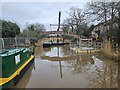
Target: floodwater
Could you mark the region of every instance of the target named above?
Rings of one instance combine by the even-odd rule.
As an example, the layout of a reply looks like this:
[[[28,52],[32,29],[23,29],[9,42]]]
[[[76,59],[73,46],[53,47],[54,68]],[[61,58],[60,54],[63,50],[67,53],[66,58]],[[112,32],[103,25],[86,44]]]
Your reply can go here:
[[[15,87],[18,88],[116,88],[120,87],[120,78],[119,74],[120,70],[120,65],[118,65],[118,63],[113,60],[111,60],[107,59],[98,53],[96,55],[95,53],[93,54],[81,53],[77,54],[70,50],[69,46],[67,44],[66,46],[62,46],[58,47],[54,46],[55,47],[47,48],[37,47],[36,49],[35,56],[35,60],[34,62],[27,71]]]

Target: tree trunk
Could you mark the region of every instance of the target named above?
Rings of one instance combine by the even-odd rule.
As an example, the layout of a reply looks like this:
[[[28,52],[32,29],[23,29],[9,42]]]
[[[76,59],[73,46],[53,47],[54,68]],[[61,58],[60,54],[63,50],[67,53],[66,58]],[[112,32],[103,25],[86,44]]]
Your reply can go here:
[[[120,9],[119,7],[118,18],[118,47],[120,47]]]
[[[120,90],[120,62],[118,62],[118,90]]]
[[[107,25],[107,12],[106,7],[106,3],[103,3],[104,7],[104,18],[105,24],[106,36],[107,41],[109,38],[108,30]]]
[[[114,8],[114,3],[112,3],[111,10],[112,8],[111,13],[112,11],[111,18],[111,23],[110,28],[111,30],[109,34],[110,34],[110,41],[112,44],[112,34],[114,21],[114,10],[113,12]]]

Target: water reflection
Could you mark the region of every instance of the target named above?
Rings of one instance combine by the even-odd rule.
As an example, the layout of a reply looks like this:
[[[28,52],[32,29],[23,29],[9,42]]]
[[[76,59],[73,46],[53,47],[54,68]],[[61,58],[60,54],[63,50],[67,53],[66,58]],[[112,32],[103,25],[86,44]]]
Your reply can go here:
[[[105,58],[106,61],[103,62],[103,66],[100,68],[101,67],[97,67],[94,73],[95,73],[94,77],[92,78],[90,78],[90,87],[91,85],[94,89],[94,87],[100,88],[99,87],[105,88],[109,88],[109,87],[113,88],[118,87],[119,82],[118,84],[117,81],[117,77],[118,73],[117,72],[118,68],[117,64],[111,61],[107,61],[107,58],[106,60]]]
[[[120,61],[118,64],[118,89],[120,89]]]
[[[96,87],[99,88],[106,88],[110,87],[113,88],[117,87],[119,83],[117,85],[117,78],[116,78],[118,74],[117,73],[118,65],[117,67],[116,63],[110,60],[106,60],[108,59],[104,58],[105,61],[100,60],[103,59],[100,56],[98,57],[102,59],[100,59],[96,58],[92,59],[92,56],[94,56],[94,54],[78,54],[77,56],[76,54],[76,59],[72,60],[71,59],[66,61],[67,60],[63,60],[72,66],[69,67],[69,70],[71,70],[72,74],[79,74],[84,73],[87,77],[85,78],[88,78],[89,82],[89,87],[96,88]],[[66,55],[66,52],[68,56],[69,52],[70,49],[62,48],[62,52]],[[60,72],[61,72],[60,74],[62,78],[61,65],[61,61],[59,61],[60,67]],[[59,52],[60,52],[58,47],[58,58],[59,56]],[[73,55],[72,55],[73,57],[75,56]],[[95,56],[97,56],[96,54]],[[115,67],[112,67],[113,66]]]
[[[59,61],[60,71],[60,76],[62,80],[63,75],[62,74],[62,70],[61,61]]]
[[[69,47],[70,46],[62,46],[64,47],[60,47],[42,48],[42,46],[40,50],[40,46],[37,50],[36,48],[36,57],[35,61],[36,69],[30,73],[32,73],[32,75],[26,86],[28,88],[115,88],[120,87],[120,64],[111,60],[109,60],[104,57],[100,54],[89,54],[83,53],[77,54],[71,51]],[[22,87],[20,82],[17,86]],[[20,80],[22,83],[25,79],[25,78]]]

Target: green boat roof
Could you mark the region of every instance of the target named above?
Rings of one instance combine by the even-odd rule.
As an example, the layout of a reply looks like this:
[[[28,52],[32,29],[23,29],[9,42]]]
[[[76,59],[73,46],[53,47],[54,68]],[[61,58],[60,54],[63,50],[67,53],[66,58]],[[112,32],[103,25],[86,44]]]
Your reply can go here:
[[[16,48],[14,49],[9,49],[0,54],[1,57],[6,56],[8,56],[19,52],[23,50],[28,51],[30,49],[26,48]]]

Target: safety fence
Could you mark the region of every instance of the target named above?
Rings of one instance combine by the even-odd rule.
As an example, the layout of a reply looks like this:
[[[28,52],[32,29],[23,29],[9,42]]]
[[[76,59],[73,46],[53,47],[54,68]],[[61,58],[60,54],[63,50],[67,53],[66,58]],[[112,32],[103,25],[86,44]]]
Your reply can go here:
[[[98,42],[94,41],[94,42],[90,40],[92,39],[82,39],[77,42],[74,42],[70,43],[70,47],[75,47],[79,48],[86,47],[91,48],[100,49],[102,46],[102,42]]]
[[[31,44],[34,39],[35,38],[21,37],[17,37],[13,38],[0,38],[0,52],[4,51],[4,50],[13,48],[22,47],[27,47]]]

